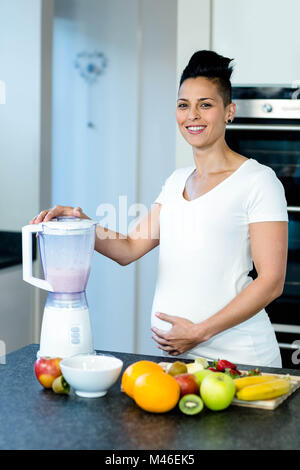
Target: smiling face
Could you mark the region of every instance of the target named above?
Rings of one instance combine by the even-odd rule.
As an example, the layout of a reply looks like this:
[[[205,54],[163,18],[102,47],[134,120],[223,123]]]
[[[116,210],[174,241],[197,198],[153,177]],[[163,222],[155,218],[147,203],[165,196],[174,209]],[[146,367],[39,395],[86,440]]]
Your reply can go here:
[[[226,121],[233,118],[235,110],[235,105],[231,103],[225,106],[216,84],[212,81],[204,77],[186,79],[182,84],[179,90],[176,113],[176,119],[181,133],[187,142],[194,147],[203,148],[208,147],[218,141],[224,139]]]

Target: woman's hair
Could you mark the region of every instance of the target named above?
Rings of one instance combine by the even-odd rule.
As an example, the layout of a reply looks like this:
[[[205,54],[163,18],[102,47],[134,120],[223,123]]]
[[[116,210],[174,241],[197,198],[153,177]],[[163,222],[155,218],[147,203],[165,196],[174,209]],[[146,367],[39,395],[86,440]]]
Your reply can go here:
[[[233,59],[222,56],[213,51],[205,50],[201,50],[194,53],[189,61],[188,65],[185,68],[181,76],[179,88],[185,80],[191,78],[204,77],[216,84],[225,106],[231,103],[232,99],[232,89],[230,79],[233,70],[233,66],[229,66]]]

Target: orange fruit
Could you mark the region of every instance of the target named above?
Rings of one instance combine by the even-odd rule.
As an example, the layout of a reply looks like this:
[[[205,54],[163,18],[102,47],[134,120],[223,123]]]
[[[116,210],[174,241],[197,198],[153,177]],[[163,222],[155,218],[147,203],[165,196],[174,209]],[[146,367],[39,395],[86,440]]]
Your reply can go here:
[[[154,371],[163,372],[162,367],[156,363],[152,361],[143,360],[132,364],[125,370],[122,376],[121,385],[122,390],[133,399],[133,389],[136,379],[141,375],[147,373],[145,372],[150,372]]]
[[[148,412],[159,413],[167,412],[176,406],[180,397],[180,386],[174,377],[168,374],[155,371],[149,372],[142,375],[136,379],[133,391],[133,397],[137,405]]]

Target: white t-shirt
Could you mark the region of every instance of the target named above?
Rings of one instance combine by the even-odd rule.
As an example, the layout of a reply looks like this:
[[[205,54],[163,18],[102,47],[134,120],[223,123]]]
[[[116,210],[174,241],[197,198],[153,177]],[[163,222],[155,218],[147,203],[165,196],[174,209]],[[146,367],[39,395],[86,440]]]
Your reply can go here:
[[[287,206],[283,185],[271,168],[252,159],[248,159],[232,174],[207,193],[191,201],[184,200],[183,193],[188,176],[194,171],[195,166],[175,170],[166,181],[159,196],[154,202],[162,204],[160,215],[160,245],[157,283],[153,302],[151,324],[164,331],[170,329],[171,324],[155,317],[157,311],[186,318],[197,324],[216,313],[226,305],[254,280],[248,274],[253,268],[249,232],[249,224],[253,222],[274,221],[288,221]],[[200,356],[210,359],[223,358],[233,362],[266,366],[280,358],[278,345],[273,328],[264,308],[250,319],[220,333],[183,355],[189,358]]]

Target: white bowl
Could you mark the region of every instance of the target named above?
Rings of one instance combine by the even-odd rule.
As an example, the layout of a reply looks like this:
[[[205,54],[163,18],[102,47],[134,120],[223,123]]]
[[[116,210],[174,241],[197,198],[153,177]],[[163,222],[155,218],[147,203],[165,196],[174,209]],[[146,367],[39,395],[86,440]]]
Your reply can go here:
[[[60,363],[60,368],[65,379],[72,388],[74,388],[76,394],[81,397],[95,398],[105,396],[108,390],[117,380],[120,374],[123,364],[121,360],[113,356],[107,355],[81,354],[67,358],[62,359]]]

